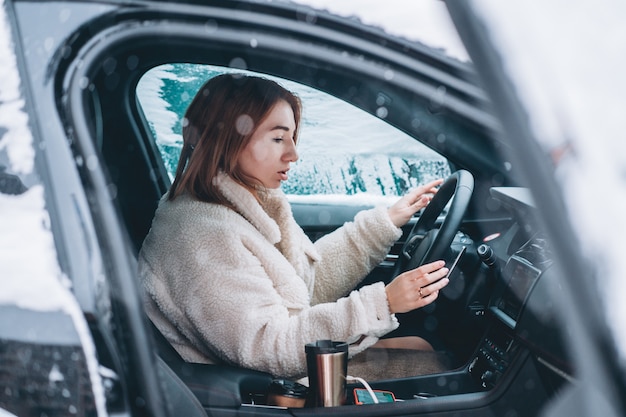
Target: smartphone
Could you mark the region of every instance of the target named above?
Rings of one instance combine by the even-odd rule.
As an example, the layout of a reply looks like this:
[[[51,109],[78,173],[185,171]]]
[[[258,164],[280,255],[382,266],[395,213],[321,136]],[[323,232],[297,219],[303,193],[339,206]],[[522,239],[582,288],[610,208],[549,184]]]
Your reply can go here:
[[[374,404],[373,399],[367,389],[363,388],[355,388],[354,391],[355,404],[359,405],[368,404]],[[376,397],[379,403],[395,402],[395,397],[393,393],[389,391],[379,390],[373,390]]]
[[[462,257],[466,250],[466,246],[463,246],[460,251],[456,257],[447,274],[445,278],[451,279],[450,278],[452,273],[456,267],[461,257]]]

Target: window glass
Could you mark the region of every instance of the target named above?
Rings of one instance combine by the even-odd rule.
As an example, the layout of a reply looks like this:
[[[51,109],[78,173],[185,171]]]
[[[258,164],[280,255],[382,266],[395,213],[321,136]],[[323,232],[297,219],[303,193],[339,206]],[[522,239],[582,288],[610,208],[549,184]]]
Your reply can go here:
[[[403,195],[409,189],[434,179],[450,176],[449,164],[445,158],[379,118],[321,91],[283,79],[262,75],[276,81],[299,96],[303,103],[303,118],[298,145],[299,159],[292,167],[289,180],[282,184],[283,189],[292,201],[317,199],[327,201],[340,198],[344,203],[353,202],[357,204]],[[182,144],[181,132],[183,115],[195,94],[207,79],[224,72],[243,71],[214,66],[190,64],[167,64],[153,69],[145,74],[138,85],[137,93],[171,180],[175,172]]]

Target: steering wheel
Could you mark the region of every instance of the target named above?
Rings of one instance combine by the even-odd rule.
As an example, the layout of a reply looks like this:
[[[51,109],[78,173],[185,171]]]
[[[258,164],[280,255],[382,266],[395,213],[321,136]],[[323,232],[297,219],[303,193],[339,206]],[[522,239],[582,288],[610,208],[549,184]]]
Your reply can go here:
[[[446,179],[423,212],[407,237],[403,246],[395,268],[394,277],[406,271],[436,260],[443,259],[451,245],[458,230],[470,201],[474,187],[474,179],[471,173],[465,170],[458,170]],[[451,199],[450,207],[440,228],[434,228],[435,223]]]

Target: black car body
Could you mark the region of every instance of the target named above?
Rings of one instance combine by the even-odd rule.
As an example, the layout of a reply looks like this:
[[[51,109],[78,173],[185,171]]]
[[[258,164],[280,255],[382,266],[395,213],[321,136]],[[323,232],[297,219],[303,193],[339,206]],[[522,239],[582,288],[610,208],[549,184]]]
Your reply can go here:
[[[16,415],[144,415],[155,416],[212,415],[386,415],[488,416],[585,415],[596,407],[606,415],[624,415],[624,372],[595,287],[596,266],[583,255],[573,223],[564,213],[567,200],[559,194],[558,166],[537,143],[523,107],[493,44],[487,36],[489,22],[469,3],[449,2],[448,6],[474,62],[461,62],[433,49],[349,19],[289,2],[221,1],[4,1],[3,73],[7,73],[0,102],[0,156],[3,215],[0,242],[5,253],[0,260],[7,295],[0,299],[0,407]],[[272,375],[234,367],[184,363],[144,316],[135,260],[159,200],[171,182],[151,126],[137,95],[137,84],[149,69],[172,63],[216,66],[270,75],[311,87],[345,101],[377,117],[445,157],[451,172],[464,170],[473,176],[473,195],[445,254],[450,260],[464,245],[467,249],[457,277],[434,307],[402,316],[399,334],[430,334],[453,359],[454,369],[445,373],[371,382],[372,387],[392,391],[401,401],[373,406],[348,405],[331,409],[267,407],[264,403]],[[295,218],[312,239],[334,230],[367,205],[303,200],[292,202]],[[391,280],[414,219],[388,257],[363,283]],[[434,219],[436,230],[445,216]]]

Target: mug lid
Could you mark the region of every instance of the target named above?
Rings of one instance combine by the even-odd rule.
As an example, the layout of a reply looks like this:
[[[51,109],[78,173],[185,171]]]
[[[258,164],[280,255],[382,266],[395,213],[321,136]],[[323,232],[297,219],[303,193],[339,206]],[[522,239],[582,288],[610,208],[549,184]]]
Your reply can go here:
[[[324,340],[318,340],[318,341],[306,344],[305,347],[305,353],[315,353],[319,354],[348,352],[348,343],[340,341]]]

